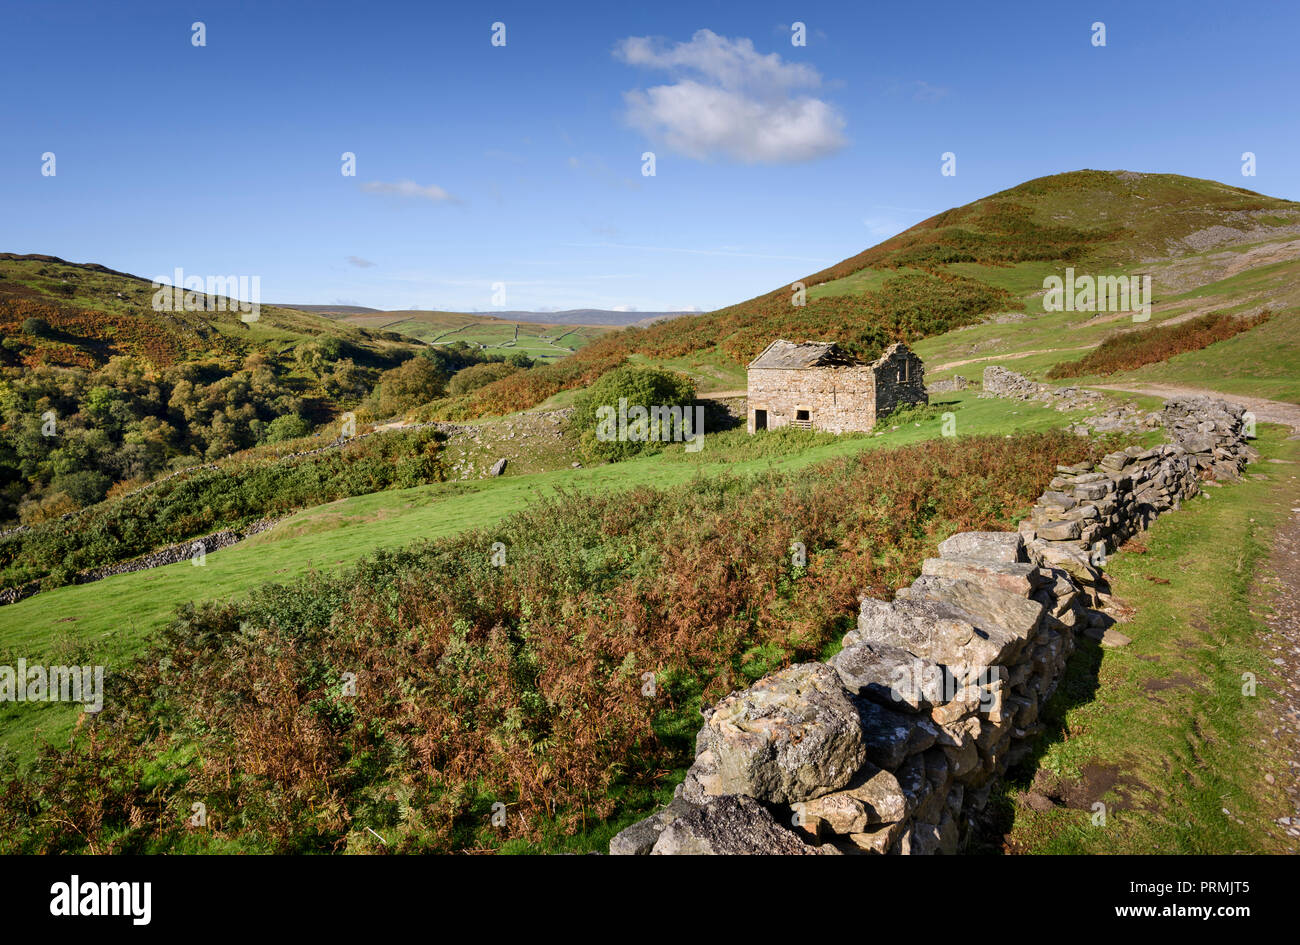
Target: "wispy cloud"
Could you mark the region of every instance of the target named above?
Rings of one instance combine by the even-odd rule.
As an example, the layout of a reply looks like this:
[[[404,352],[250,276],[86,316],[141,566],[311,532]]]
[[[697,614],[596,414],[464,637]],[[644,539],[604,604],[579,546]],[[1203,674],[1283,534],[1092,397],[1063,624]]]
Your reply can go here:
[[[346,257],[346,261],[353,266],[364,269],[376,267],[376,263],[358,256],[351,255]]]
[[[566,243],[561,245],[580,248],[610,248],[691,254],[696,255],[783,260],[818,263],[826,266],[830,262],[824,258],[763,254],[737,251],[698,249],[681,247],[649,246],[606,242],[599,243]]]
[[[894,219],[878,217],[864,218],[863,223],[871,237],[883,240],[896,234],[900,230]]]
[[[444,202],[457,203],[458,199],[437,185],[421,186],[410,180],[406,179],[394,182],[376,181],[361,183],[362,192],[391,195],[403,198],[423,199],[439,203]]]
[[[524,164],[527,160],[524,156],[499,149],[489,149],[483,152],[485,158],[505,161],[516,164]]]
[[[924,102],[936,102],[946,97],[949,93],[949,88],[933,85],[922,80],[916,80],[912,85],[912,96],[914,100]]]
[[[783,61],[776,53],[761,55],[748,38],[729,39],[706,29],[696,32],[690,41],[666,46],[648,37],[630,37],[617,44],[614,55],[631,66],[667,71],[676,82],[624,94],[629,124],[673,150],[701,161],[719,157],[747,164],[804,162],[833,153],[845,145],[843,117],[834,106],[803,91],[821,86],[821,75],[811,66]]]

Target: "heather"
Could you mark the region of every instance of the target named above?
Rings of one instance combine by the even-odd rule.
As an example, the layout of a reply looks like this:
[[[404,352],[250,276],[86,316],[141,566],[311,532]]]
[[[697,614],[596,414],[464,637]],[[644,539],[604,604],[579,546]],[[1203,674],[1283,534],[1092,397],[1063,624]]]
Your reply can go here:
[[[1128,331],[1112,334],[1081,360],[1057,363],[1046,376],[1053,379],[1087,376],[1104,376],[1167,360],[1179,354],[1204,348],[1247,331],[1267,321],[1272,317],[1268,310],[1257,315],[1239,318],[1220,312],[1214,312],[1172,325],[1137,331]]]
[[[675,489],[554,497],[484,530],[371,557],[342,577],[310,576],[289,585],[268,585],[243,601],[184,609],[135,666],[110,675],[108,704],[99,719],[82,724],[69,747],[46,747],[21,778],[11,765],[0,788],[0,846],[10,852],[186,850],[437,852],[499,848],[509,842],[547,843],[637,814],[651,806],[690,760],[698,707],[783,665],[824,655],[852,620],[859,592],[886,597],[912,577],[937,540],[957,529],[1008,528],[1049,481],[1056,466],[1105,447],[1055,434],[937,440],[892,451],[859,454],[786,475],[701,479]],[[186,826],[195,802],[207,805],[208,828]],[[490,825],[496,803],[509,812],[504,826]],[[807,549],[803,565],[790,553],[793,541]]]

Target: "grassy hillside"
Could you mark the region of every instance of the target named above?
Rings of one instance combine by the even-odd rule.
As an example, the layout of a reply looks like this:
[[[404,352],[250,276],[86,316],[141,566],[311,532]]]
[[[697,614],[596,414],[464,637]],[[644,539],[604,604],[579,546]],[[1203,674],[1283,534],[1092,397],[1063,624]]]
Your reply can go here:
[[[430,344],[444,344],[463,341],[503,355],[520,352],[537,361],[553,361],[567,356],[611,329],[604,326],[549,324],[526,321],[513,321],[482,314],[414,310],[371,313],[348,314],[340,321],[367,330],[392,332]]]
[[[6,851],[448,852],[546,840],[548,832],[603,840],[611,826],[653,805],[690,760],[698,706],[785,663],[820,655],[852,619],[860,588],[882,593],[910,576],[939,539],[959,528],[1007,527],[1045,485],[1057,463],[1077,460],[1099,445],[1061,435],[949,439],[807,466],[800,475],[721,476],[627,491],[561,496],[474,531],[366,560],[348,574],[263,586],[243,600],[182,613],[146,657],[112,677],[113,697],[99,716],[66,747],[46,749],[26,770],[0,769],[0,846]],[[180,814],[198,800],[207,805],[209,830],[188,831]],[[504,830],[494,831],[487,816],[498,800],[513,811]],[[788,545],[797,538],[808,546],[808,567],[791,568]],[[653,698],[641,696],[644,672],[657,679]],[[340,691],[344,673],[357,676],[355,696]],[[490,562],[493,541],[506,550],[500,567]]]
[[[461,340],[432,346],[395,333],[274,306],[247,313],[202,294],[187,298],[179,309],[155,307],[155,288],[147,281],[95,265],[76,265],[51,257],[4,254],[0,266],[0,524],[37,526],[129,491],[160,476],[258,446],[283,443],[346,421],[388,418],[451,392],[461,394],[530,365],[527,355],[496,353]]]
[[[416,541],[480,528],[560,494],[593,496],[645,487],[681,487],[719,476],[793,471],[830,459],[942,439],[942,414],[952,411],[958,437],[1050,432],[1081,418],[1082,414],[1061,413],[1041,405],[1015,403],[962,393],[947,395],[913,416],[901,416],[875,434],[838,436],[789,430],[754,439],[740,429],[706,436],[703,450],[694,454],[675,448],[653,456],[589,468],[569,469],[577,456],[570,441],[550,453],[551,470],[519,475],[512,464],[503,478],[475,479],[377,492],[307,508],[243,543],[208,555],[202,568],[186,562],[109,578],[92,584],[62,586],[0,609],[0,649],[34,658],[67,650],[117,666],[138,652],[150,635],[164,627],[178,606],[246,596],[267,580],[286,581],[317,572],[334,573],[381,549],[396,549]],[[0,742],[28,757],[35,751],[33,736],[40,729],[44,738],[64,738],[76,715],[63,706],[0,706]],[[489,460],[509,447],[514,420],[479,425],[473,436],[478,454]],[[461,451],[460,436],[443,446],[443,462]]]
[[[660,363],[689,359],[740,368],[775,337],[834,340],[868,358],[895,339],[911,342],[927,362],[928,375],[937,379],[959,372],[978,374],[984,361],[1009,357],[1031,373],[1041,374],[1060,360],[1076,360],[1118,328],[1134,329],[1214,311],[1253,315],[1266,308],[1281,317],[1270,323],[1278,332],[1300,308],[1300,204],[1211,181],[1172,175],[1084,170],[1040,178],[940,214],[860,254],[805,278],[807,304],[799,306],[790,287],[714,312],[606,335],[561,364],[494,384],[444,408],[448,416],[474,416],[530,407],[568,389],[584,385],[625,358],[638,357]],[[1155,302],[1150,322],[1135,326],[1125,313],[1043,312],[1043,280],[1069,267],[1093,276],[1151,274]],[[1246,365],[1263,379],[1277,374],[1294,348],[1294,341],[1261,364]],[[1268,385],[1274,396],[1287,391],[1289,382],[1280,379]],[[1243,345],[1266,324],[1224,344]]]
[[[256,321],[245,322],[238,311],[155,311],[152,304],[156,290],[148,280],[91,264],[76,264],[48,256],[22,256],[0,252],[0,333],[7,341],[0,353],[4,364],[95,367],[118,355],[136,356],[159,367],[195,358],[238,358],[255,350],[280,355],[303,343],[333,337],[343,344],[357,363],[390,368],[419,347],[398,334],[367,330],[317,315],[263,304]],[[52,331],[36,335],[22,328],[28,318],[45,319]]]

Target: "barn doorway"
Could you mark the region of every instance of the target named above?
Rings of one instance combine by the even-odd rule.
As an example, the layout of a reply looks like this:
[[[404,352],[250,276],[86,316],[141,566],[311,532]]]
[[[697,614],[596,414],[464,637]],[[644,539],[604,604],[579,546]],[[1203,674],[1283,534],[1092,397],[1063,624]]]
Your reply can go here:
[[[756,409],[754,415],[754,428],[756,432],[767,429],[767,411],[763,409]]]

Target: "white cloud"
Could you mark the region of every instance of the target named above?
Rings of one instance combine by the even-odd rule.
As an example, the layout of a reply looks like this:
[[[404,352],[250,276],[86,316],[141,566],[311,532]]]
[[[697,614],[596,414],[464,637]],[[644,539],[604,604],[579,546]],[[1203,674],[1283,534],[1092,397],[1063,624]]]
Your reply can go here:
[[[358,256],[347,256],[346,261],[353,266],[364,269],[376,266],[376,263]]]
[[[731,39],[700,29],[690,41],[666,47],[647,37],[629,37],[616,46],[615,55],[629,65],[668,71],[675,83],[626,92],[627,120],[634,127],[673,150],[702,161],[718,156],[743,163],[797,163],[830,154],[844,146],[844,119],[834,105],[801,91],[820,87],[821,75],[809,65],[784,62],[778,54],[761,55],[748,38]]]
[[[360,188],[367,193],[387,194],[407,198],[426,199],[435,202],[458,202],[456,198],[437,185],[421,186],[410,180],[401,180],[394,182],[388,182],[376,181],[363,183]]]

